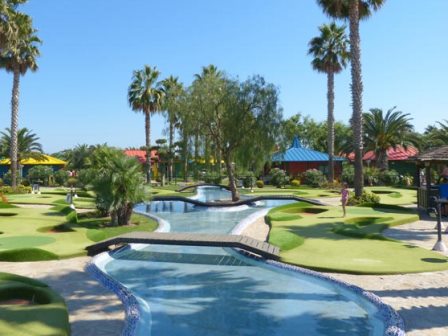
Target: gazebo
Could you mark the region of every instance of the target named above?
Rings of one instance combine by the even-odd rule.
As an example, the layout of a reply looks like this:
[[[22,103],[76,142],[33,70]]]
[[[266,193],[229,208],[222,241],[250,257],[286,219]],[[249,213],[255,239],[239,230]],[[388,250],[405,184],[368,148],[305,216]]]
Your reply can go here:
[[[431,202],[431,196],[439,196],[439,187],[437,184],[438,181],[432,181],[432,173],[436,168],[439,173],[441,173],[444,165],[448,165],[448,145],[422,152],[420,155],[416,156],[417,166],[420,170],[418,185],[418,191],[417,195],[418,205],[419,208],[427,209],[434,206]]]
[[[272,155],[272,162],[274,163],[274,167],[278,167],[286,171],[291,176],[296,176],[310,169],[316,169],[321,171],[326,174],[328,174],[328,170],[329,154],[302,147],[299,137],[295,136],[290,147],[285,152],[277,152]],[[334,156],[335,177],[341,176],[342,168],[342,162],[346,160],[345,158]]]

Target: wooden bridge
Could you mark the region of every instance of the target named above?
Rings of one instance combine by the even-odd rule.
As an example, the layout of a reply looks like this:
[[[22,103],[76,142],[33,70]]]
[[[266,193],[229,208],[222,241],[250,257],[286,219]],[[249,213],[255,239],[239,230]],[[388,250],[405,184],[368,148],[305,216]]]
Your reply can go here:
[[[133,243],[150,244],[175,245],[200,246],[205,246],[228,247],[239,248],[244,250],[261,256],[268,259],[279,259],[279,248],[268,243],[257,240],[246,236],[240,235],[210,234],[186,233],[171,233],[149,232],[133,232],[110,238],[86,247],[89,256],[93,256],[104,251],[108,251],[110,246]]]
[[[258,201],[269,200],[291,200],[305,202],[310,204],[317,205],[321,206],[326,204],[316,200],[300,197],[293,195],[265,195],[245,198],[235,202],[230,201],[225,201],[205,202],[190,198],[181,196],[174,195],[168,196],[154,196],[150,201],[181,201],[193,204],[198,206],[215,207],[223,207],[236,206],[247,205],[252,204]]]

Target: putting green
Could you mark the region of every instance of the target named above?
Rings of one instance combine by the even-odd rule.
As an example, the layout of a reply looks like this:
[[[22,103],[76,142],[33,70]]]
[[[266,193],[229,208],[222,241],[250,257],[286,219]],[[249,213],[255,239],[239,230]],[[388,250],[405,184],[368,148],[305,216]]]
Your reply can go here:
[[[56,239],[51,237],[39,236],[14,236],[12,237],[4,237],[0,238],[0,250],[15,249],[19,248],[32,247],[40,246],[49,244],[54,242]]]
[[[341,209],[334,207],[325,207],[328,211],[290,220],[276,220],[282,213],[291,212],[304,207],[300,204],[291,204],[274,209],[267,215],[272,227],[269,241],[281,248],[281,261],[318,270],[359,274],[391,274],[435,271],[448,269],[448,258],[437,253],[396,241],[384,238],[380,232],[388,227],[414,221],[418,219],[417,215],[407,212],[395,212],[391,209],[348,207],[347,217],[343,219]]]

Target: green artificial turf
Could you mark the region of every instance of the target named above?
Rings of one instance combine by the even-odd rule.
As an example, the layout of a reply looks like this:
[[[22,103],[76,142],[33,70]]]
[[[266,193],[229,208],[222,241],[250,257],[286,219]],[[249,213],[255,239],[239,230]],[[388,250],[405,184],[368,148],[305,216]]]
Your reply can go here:
[[[92,244],[91,235],[88,230],[96,230],[101,236],[106,238],[123,233],[133,231],[152,231],[158,226],[154,220],[140,215],[133,215],[131,221],[132,225],[121,227],[110,227],[106,224],[111,220],[107,218],[97,218],[82,214],[77,215],[77,221],[70,219],[75,213],[66,206],[57,205],[49,209],[43,208],[15,208],[16,216],[8,217],[0,216],[0,229],[3,233],[0,237],[0,260],[9,261],[15,261],[48,260],[86,255],[85,247]],[[5,212],[10,212],[10,208],[0,209],[0,213]]]
[[[0,335],[6,335],[23,336],[27,335],[40,336],[59,336],[70,335],[70,328],[67,308],[63,299],[45,284],[36,280],[8,273],[0,273]],[[22,304],[16,304],[8,300],[25,300],[33,303],[28,305]]]
[[[347,217],[343,219],[341,209],[336,207],[317,207],[328,208],[326,212],[306,215],[301,218],[287,221],[278,221],[274,218],[286,210],[292,212],[296,206],[298,213],[304,209],[304,205],[300,203],[273,209],[266,217],[272,228],[268,241],[281,248],[281,261],[323,271],[362,274],[391,274],[436,271],[448,269],[448,258],[434,252],[382,237],[381,232],[388,227],[418,220],[418,216],[408,210],[402,211],[396,211],[392,208],[368,207],[348,207]]]

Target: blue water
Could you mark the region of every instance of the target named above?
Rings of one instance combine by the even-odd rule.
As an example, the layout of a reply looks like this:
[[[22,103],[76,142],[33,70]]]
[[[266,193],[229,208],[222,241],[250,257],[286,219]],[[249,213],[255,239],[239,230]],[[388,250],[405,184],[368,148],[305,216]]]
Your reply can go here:
[[[143,318],[139,326],[138,335],[220,335],[360,335],[382,335],[385,329],[376,309],[370,302],[332,283],[302,274],[277,268],[240,255],[228,248],[145,245],[141,248],[124,250],[116,254],[104,267],[106,272],[129,289],[140,301]],[[138,210],[146,210],[170,222],[171,231],[194,232],[230,232],[234,226],[244,218],[267,206],[262,204],[252,207],[245,206],[229,209],[196,207],[182,202],[152,202],[149,206],[140,205]]]

